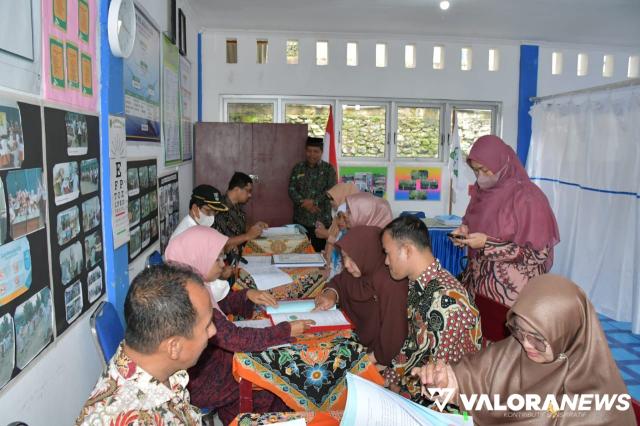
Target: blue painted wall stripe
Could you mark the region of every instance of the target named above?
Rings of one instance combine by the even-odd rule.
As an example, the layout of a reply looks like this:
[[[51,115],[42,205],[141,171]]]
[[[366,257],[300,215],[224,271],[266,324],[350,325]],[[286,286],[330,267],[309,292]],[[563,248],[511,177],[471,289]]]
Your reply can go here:
[[[109,143],[109,114],[124,114],[123,65],[123,60],[112,55],[109,46],[107,32],[107,22],[109,1],[100,1],[100,8],[99,13],[101,46],[100,51],[100,80],[101,84],[100,93],[100,104],[101,108],[100,121],[102,178],[101,183],[103,210],[103,235],[105,259],[105,279],[108,301],[115,306],[124,324],[123,306],[129,284],[128,267],[128,249],[126,244],[114,251],[113,231],[111,219],[113,214],[111,202]]]
[[[563,185],[571,186],[579,188],[583,190],[601,193],[616,195],[620,195],[631,196],[640,199],[640,193],[633,192],[627,191],[621,191],[609,190],[592,187],[585,186],[577,183],[550,178],[540,177],[531,177],[530,180],[535,180],[549,182],[559,183]]]
[[[520,45],[519,87],[518,118],[518,128],[517,151],[518,156],[523,165],[526,165],[527,158],[531,137],[531,125],[532,121],[529,113],[532,103],[529,99],[537,95],[538,60],[539,51],[539,47],[532,45]]]
[[[198,33],[197,38],[197,70],[198,98],[198,121],[202,121],[202,33]]]

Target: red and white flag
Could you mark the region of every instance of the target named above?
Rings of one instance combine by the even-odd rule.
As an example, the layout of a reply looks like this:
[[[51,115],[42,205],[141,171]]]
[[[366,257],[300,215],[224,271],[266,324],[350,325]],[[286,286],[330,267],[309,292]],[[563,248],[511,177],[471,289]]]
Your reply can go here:
[[[334,127],[333,120],[333,113],[332,106],[330,106],[329,117],[326,126],[324,140],[324,148],[323,155],[322,159],[332,165],[336,171],[338,177],[339,175],[338,166],[336,152],[336,144]]]

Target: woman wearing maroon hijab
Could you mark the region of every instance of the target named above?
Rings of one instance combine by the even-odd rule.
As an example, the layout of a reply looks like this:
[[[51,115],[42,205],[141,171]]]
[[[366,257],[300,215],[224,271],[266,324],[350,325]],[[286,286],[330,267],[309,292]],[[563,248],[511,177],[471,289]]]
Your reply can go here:
[[[336,247],[342,251],[344,269],[328,283],[323,293],[316,297],[316,308],[320,310],[329,309],[337,303],[354,323],[356,332],[361,343],[368,348],[369,355],[373,354],[372,360],[387,367],[393,358],[398,354],[408,333],[407,310],[408,284],[406,279],[397,281],[392,279],[385,264],[385,256],[381,242],[381,229],[375,226],[355,226],[343,238],[336,242]]]
[[[471,199],[460,227],[452,232],[463,238],[452,238],[455,245],[469,247],[469,263],[460,280],[472,294],[479,293],[511,307],[522,289],[530,279],[549,271],[553,262],[553,248],[559,241],[559,233],[555,217],[544,194],[529,178],[513,149],[496,136],[491,135],[481,137],[474,144],[466,161],[478,178],[471,192]]]

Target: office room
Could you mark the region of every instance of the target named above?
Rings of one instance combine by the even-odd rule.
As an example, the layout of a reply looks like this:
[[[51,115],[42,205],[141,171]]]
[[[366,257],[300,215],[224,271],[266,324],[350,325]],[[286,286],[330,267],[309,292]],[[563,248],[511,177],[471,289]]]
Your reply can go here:
[[[640,416],[640,13],[639,0],[351,0],[320,2],[281,0],[4,0],[0,6],[0,226],[0,425],[204,424],[417,425],[570,424],[633,425]]]

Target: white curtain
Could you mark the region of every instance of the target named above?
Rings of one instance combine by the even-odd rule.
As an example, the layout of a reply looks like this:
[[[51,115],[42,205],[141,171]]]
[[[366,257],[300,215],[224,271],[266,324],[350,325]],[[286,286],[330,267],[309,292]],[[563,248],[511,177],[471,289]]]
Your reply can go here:
[[[555,98],[534,105],[530,113],[532,117],[532,136],[527,165],[528,173],[546,194],[555,213],[560,231],[561,242],[556,246],[553,272],[569,277],[585,290],[598,311],[619,321],[631,321],[634,334],[640,332],[640,86],[623,88]]]

